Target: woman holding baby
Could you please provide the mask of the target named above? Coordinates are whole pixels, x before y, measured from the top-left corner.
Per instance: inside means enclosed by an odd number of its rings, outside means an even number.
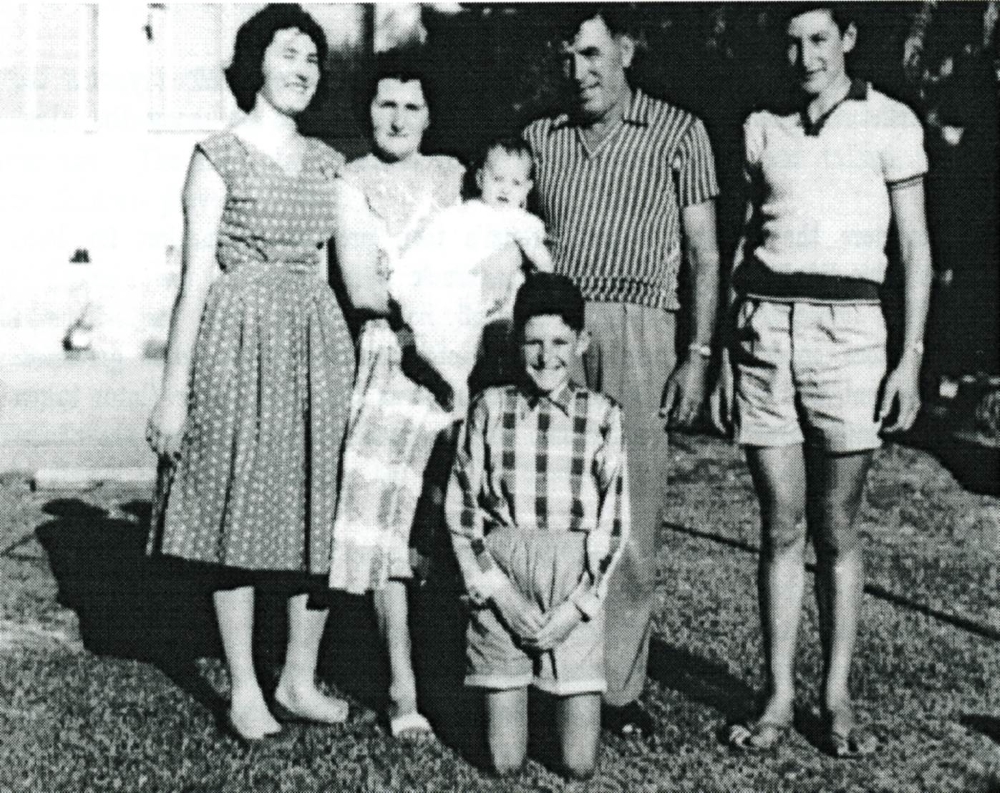
[[[336,252],[347,296],[363,323],[360,330],[358,368],[343,463],[342,495],[335,524],[330,586],[352,593],[373,592],[378,625],[388,650],[390,679],[388,722],[394,736],[418,738],[432,735],[430,725],[418,709],[408,624],[407,580],[412,577],[409,543],[410,531],[423,483],[423,473],[437,436],[453,420],[428,376],[430,369],[420,366],[408,333],[391,315],[387,284],[392,267],[439,210],[459,202],[465,168],[452,157],[423,155],[419,149],[430,122],[429,81],[419,58],[399,51],[378,56],[369,94],[369,107],[373,152],[343,168],[338,186],[337,203],[339,216]]]

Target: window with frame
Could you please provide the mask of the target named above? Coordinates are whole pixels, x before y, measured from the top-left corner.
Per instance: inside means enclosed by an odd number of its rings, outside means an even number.
[[[0,5],[0,121],[96,122],[98,109],[97,72],[97,3],[14,3]]]
[[[232,41],[239,26],[263,5],[259,3],[150,3],[148,7],[146,34],[149,44],[148,77],[148,120],[152,128],[181,129],[213,128],[223,126],[235,111],[235,104],[226,86],[223,71],[231,59]]]

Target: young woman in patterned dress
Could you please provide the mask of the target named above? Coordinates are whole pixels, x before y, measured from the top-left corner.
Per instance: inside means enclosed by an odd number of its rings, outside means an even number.
[[[184,190],[184,250],[181,286],[172,317],[163,384],[148,425],[148,440],[162,462],[149,550],[209,565],[215,577],[214,603],[231,684],[228,726],[239,738],[256,741],[281,730],[275,715],[328,723],[346,720],[348,703],[322,694],[315,682],[317,654],[328,611],[310,602],[310,593],[325,590],[338,485],[339,460],[354,372],[354,348],[345,319],[326,277],[326,244],[335,230],[335,181],[344,157],[321,142],[299,135],[295,119],[313,103],[322,81],[326,44],[321,27],[297,5],[272,5],[255,15],[238,32],[227,80],[246,118],[195,146]],[[255,589],[274,585],[288,595],[289,631],[285,663],[269,706],[255,671],[252,648]]]

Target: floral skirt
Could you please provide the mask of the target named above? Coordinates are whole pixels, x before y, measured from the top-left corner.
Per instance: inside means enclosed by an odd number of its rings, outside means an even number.
[[[362,330],[357,375],[353,391],[342,468],[341,494],[334,523],[329,586],[355,594],[382,588],[390,578],[411,578],[410,534],[423,484],[423,475],[438,435],[454,421],[428,388],[411,378],[403,368],[403,350],[395,333],[384,320],[369,321]]]

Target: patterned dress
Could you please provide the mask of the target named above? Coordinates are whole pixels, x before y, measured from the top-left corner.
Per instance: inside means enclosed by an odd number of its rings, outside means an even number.
[[[411,377],[406,364],[413,347],[382,318],[366,322],[361,333],[359,358],[344,456],[343,496],[338,507],[330,569],[330,587],[358,594],[383,587],[389,578],[407,578],[412,575],[409,549],[410,533],[424,481],[424,473],[437,436],[453,420],[429,389]],[[408,185],[372,155],[348,164],[342,173],[346,188],[361,192],[378,233],[379,256],[387,279],[393,262],[417,239],[435,212],[459,201],[463,169],[456,159],[420,156],[415,183]]]
[[[317,140],[307,139],[300,174],[290,176],[273,159],[229,131],[206,139],[197,147],[226,182],[227,193],[218,236],[217,257],[222,272],[209,289],[196,343],[190,385],[189,411],[179,462],[160,477],[148,550],[233,568],[326,574],[329,564],[332,528],[338,494],[339,463],[355,366],[354,347],[343,313],[325,277],[325,244],[335,230],[335,180],[344,161],[340,154]]]

